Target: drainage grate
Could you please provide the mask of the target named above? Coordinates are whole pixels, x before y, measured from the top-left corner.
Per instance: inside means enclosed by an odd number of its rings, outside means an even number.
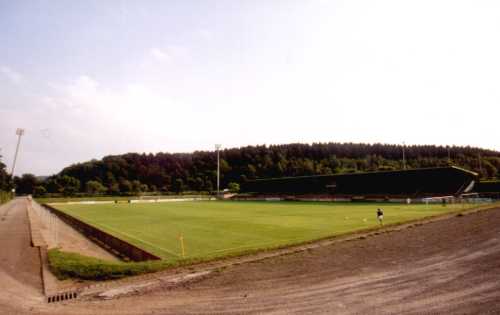
[[[52,303],[64,301],[72,299],[76,299],[78,296],[77,292],[61,292],[63,293],[58,293],[47,297],[47,301],[48,303]]]

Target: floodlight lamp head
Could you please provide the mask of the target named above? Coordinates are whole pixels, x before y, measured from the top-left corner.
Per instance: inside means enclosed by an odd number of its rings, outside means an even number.
[[[220,149],[222,145],[220,144],[215,144],[215,149],[218,150]]]
[[[25,130],[21,128],[18,128],[16,131],[16,135],[21,136],[24,134]]]

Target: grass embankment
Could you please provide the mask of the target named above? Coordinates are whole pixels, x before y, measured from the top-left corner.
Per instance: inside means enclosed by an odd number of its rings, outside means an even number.
[[[49,266],[51,270],[58,279],[63,280],[69,278],[75,278],[87,280],[105,280],[122,278],[128,276],[136,275],[154,272],[176,266],[173,262],[163,260],[157,261],[135,262],[111,262],[91,257],[81,255],[77,253],[65,252],[58,249],[52,249],[48,251]]]

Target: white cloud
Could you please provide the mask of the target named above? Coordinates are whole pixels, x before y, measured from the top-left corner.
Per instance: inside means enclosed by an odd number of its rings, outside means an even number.
[[[184,59],[188,57],[190,53],[188,48],[186,46],[178,45],[169,45],[166,49],[167,52],[174,57],[180,59]]]
[[[201,29],[197,31],[196,34],[198,36],[202,39],[206,41],[212,40],[213,38],[213,33],[207,29]]]
[[[87,76],[81,76],[66,84],[52,84],[52,93],[41,99],[46,108],[54,110],[58,115],[54,122],[57,125],[63,124],[76,133],[82,135],[75,138],[86,142],[90,145],[102,141],[101,135],[106,134],[107,144],[114,147],[105,149],[111,151],[146,150],[147,144],[158,136],[166,136],[175,134],[186,126],[182,123],[187,117],[190,121],[197,122],[197,115],[188,107],[177,103],[162,91],[156,91],[143,84],[129,84],[121,88],[113,88],[105,87],[96,80]],[[154,139],[153,145],[157,150],[161,150],[161,145]]]
[[[23,76],[19,73],[15,71],[9,67],[5,66],[1,66],[0,69],[0,73],[2,74],[9,79],[12,83],[17,84],[21,83]]]
[[[154,58],[156,60],[162,62],[169,62],[172,60],[172,56],[168,53],[165,51],[158,48],[152,48],[150,51],[150,56]]]
[[[149,60],[153,59],[153,61],[162,63],[171,64],[175,61],[176,63],[188,60],[190,56],[190,52],[188,48],[184,46],[180,45],[170,45],[164,48],[159,48],[155,47],[150,49],[147,55]]]
[[[98,158],[104,155],[134,152],[186,151],[188,145],[195,147],[189,131],[193,127],[185,122],[199,125],[204,118],[200,116],[189,107],[173,100],[162,90],[155,90],[143,83],[126,84],[121,87],[112,87],[93,77],[82,75],[66,82],[54,81],[44,89],[45,94],[29,100],[34,105],[28,111],[17,108],[0,108],[0,115],[3,119],[0,125],[0,142],[4,144],[2,153],[10,165],[15,145],[15,128],[22,127],[26,128],[26,135],[23,139],[22,156],[19,160],[17,174],[32,172],[38,174],[51,174],[72,163]]]
[[[87,76],[80,76],[71,84],[67,88],[68,96],[72,99],[80,102],[74,105],[81,104],[87,104],[93,102],[97,96],[98,92],[97,90],[98,86],[97,81]]]
[[[52,82],[47,85],[51,88],[51,95],[46,95],[41,97],[41,103],[53,109],[62,109],[66,108],[75,109],[80,109],[83,107],[89,106],[98,102],[99,97],[98,92],[99,85],[97,81],[90,77],[85,75],[82,75],[72,80],[68,83],[56,83]]]

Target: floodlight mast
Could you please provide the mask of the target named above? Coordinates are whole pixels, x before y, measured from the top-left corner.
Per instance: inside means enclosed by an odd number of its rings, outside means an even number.
[[[18,137],[18,139],[15,154],[15,155],[12,167],[11,174],[12,178],[14,176],[14,172],[17,159],[21,138],[24,134],[25,130],[21,128],[19,128],[16,130],[16,134]]]
[[[219,154],[221,146],[222,146],[221,144],[217,144],[216,143],[215,148],[217,152],[217,197],[221,196],[220,195],[220,154]]]

